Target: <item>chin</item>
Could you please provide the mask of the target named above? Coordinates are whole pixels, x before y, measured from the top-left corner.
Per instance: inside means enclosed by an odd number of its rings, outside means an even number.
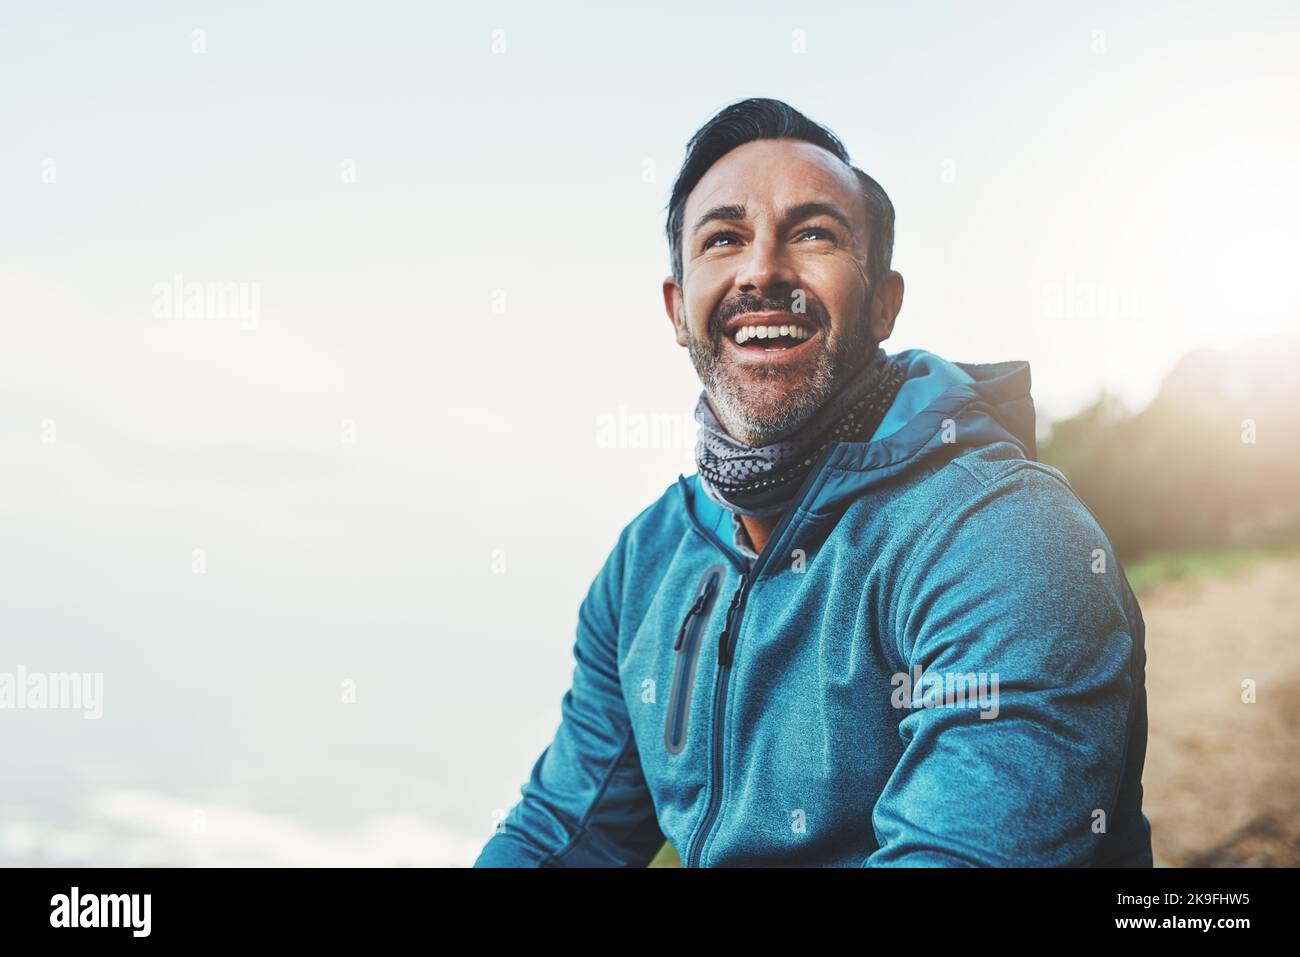
[[[773,443],[787,437],[804,425],[815,409],[803,409],[799,403],[792,403],[786,393],[776,397],[765,396],[761,397],[743,393],[723,403],[724,411],[730,413],[728,429],[739,443],[756,447]]]

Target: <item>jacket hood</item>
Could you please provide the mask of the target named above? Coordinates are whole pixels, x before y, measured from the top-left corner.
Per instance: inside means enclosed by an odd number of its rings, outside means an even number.
[[[1029,364],[1019,360],[982,364],[952,362],[925,350],[911,349],[889,356],[905,370],[906,379],[877,430],[868,442],[837,442],[820,468],[823,475],[809,508],[823,510],[857,496],[873,486],[908,471],[925,468],[927,459],[937,454],[951,454],[953,448],[975,448],[1006,441],[1017,446],[1026,458],[1036,459],[1035,421]],[[720,529],[728,514],[700,490],[698,472],[689,479],[679,475],[679,485],[697,519],[707,528]]]

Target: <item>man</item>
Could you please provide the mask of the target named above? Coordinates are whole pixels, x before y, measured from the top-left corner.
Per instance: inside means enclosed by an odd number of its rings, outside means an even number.
[[[625,527],[579,609],[573,685],[562,701],[562,724],[475,866],[645,866],[668,839],[686,866],[1151,865],[1150,829],[1140,805],[1146,729],[1144,628],[1141,613],[1105,534],[1059,472],[1037,462],[1027,364],[961,365],[922,350],[883,353],[903,301],[903,277],[890,269],[894,208],[877,182],[854,166],[838,138],[783,102],[755,98],[726,107],[693,136],[669,204],[668,233],[673,273],[662,285],[667,312],[702,381],[696,475],[678,480]]]

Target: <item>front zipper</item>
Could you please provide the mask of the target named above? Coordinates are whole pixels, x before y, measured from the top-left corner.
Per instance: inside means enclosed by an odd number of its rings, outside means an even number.
[[[732,627],[733,617],[743,597],[744,590],[748,580],[748,574],[742,574],[737,588],[733,595],[719,638],[718,653],[718,660],[721,665],[729,668],[732,663],[732,644],[731,637],[736,633]]]
[[[732,622],[742,601],[742,597],[748,584],[752,580],[747,572],[741,575],[740,580],[731,600],[719,641],[719,664],[713,703],[713,740],[712,783],[708,805],[704,818],[698,830],[695,842],[690,849],[684,863],[685,867],[698,867],[704,843],[720,807],[719,794],[722,784],[722,726],[730,674],[730,635],[734,634]],[[736,619],[736,629],[740,620]]]
[[[795,496],[795,505],[784,515],[767,540],[761,553],[741,575],[739,583],[732,597],[718,644],[718,671],[713,706],[713,748],[712,783],[706,812],[683,862],[683,867],[699,867],[703,850],[721,805],[722,772],[723,720],[735,645],[739,634],[749,588],[769,562],[777,544],[795,515],[799,511],[808,492],[839,443],[832,443],[817,458]],[[722,547],[717,539],[700,526],[692,512],[692,525],[707,539]],[[723,552],[731,557],[724,547]]]

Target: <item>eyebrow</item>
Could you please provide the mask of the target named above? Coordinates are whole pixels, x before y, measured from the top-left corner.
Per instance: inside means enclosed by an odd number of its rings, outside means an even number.
[[[745,206],[732,204],[713,207],[700,216],[695,223],[692,230],[692,234],[696,233],[706,225],[711,222],[722,220],[739,220],[744,219],[746,213]]]
[[[786,223],[799,221],[817,216],[825,216],[835,220],[852,235],[856,235],[854,227],[850,219],[835,205],[823,202],[807,202],[795,206],[785,211],[780,217],[781,221]],[[746,215],[746,208],[742,205],[732,204],[713,207],[701,215],[694,224],[692,234],[698,233],[708,223],[721,220],[743,220]]]

